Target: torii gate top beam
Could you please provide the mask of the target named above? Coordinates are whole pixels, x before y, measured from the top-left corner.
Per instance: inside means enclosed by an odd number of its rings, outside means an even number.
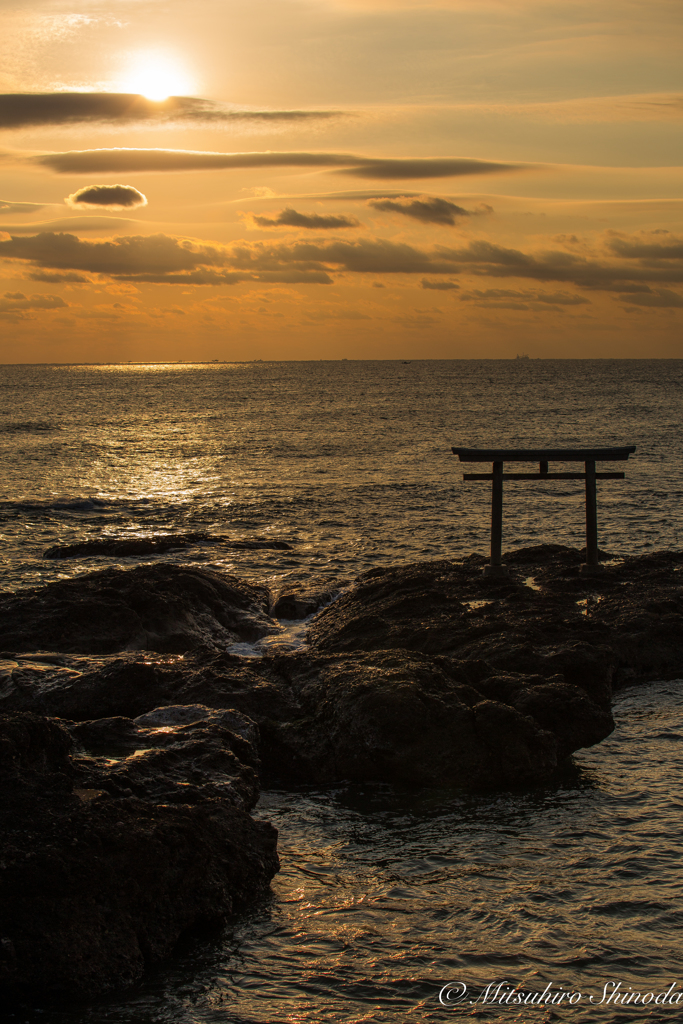
[[[452,448],[452,452],[459,456],[460,462],[505,462],[512,461],[523,462],[576,461],[580,462],[593,461],[623,461],[636,451],[636,446],[627,446],[623,447],[563,449],[488,449]]]

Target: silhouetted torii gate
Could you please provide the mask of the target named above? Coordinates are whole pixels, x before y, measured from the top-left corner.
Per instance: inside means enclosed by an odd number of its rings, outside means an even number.
[[[460,462],[493,462],[492,473],[477,474],[473,473],[463,474],[463,480],[492,480],[491,564],[485,567],[485,573],[492,574],[504,572],[501,562],[502,550],[502,506],[503,480],[561,480],[584,479],[586,496],[586,561],[583,571],[595,571],[598,565],[597,516],[596,479],[623,479],[625,474],[621,472],[596,473],[596,461],[625,461],[636,449],[636,445],[627,447],[566,449],[484,449],[452,448],[452,452],[459,456]],[[539,473],[503,473],[504,462],[539,462]],[[585,472],[571,472],[549,473],[548,468],[549,461],[570,462],[585,462]]]

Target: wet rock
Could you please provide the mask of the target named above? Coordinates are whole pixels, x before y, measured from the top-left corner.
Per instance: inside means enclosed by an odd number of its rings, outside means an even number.
[[[341,779],[382,781],[426,785],[453,785],[467,788],[524,785],[550,777],[558,762],[558,745],[554,736],[530,715],[520,713],[513,705],[490,700],[468,680],[467,667],[403,651],[386,651],[354,656],[331,656],[304,661],[300,657],[288,666],[300,714],[285,721],[264,723],[262,753],[267,769],[304,780],[337,781]],[[611,717],[607,714],[601,739],[611,731]]]
[[[199,646],[182,656],[122,653],[114,657],[87,658],[52,654],[8,660],[0,678],[0,703],[7,711],[31,710],[76,721],[115,716],[136,719],[162,705],[200,705],[216,709],[233,708],[259,725],[262,769],[268,779],[316,783],[353,779],[456,785],[471,788],[547,782],[556,766],[575,750],[601,741],[613,728],[610,712],[612,686],[633,680],[683,676],[683,605],[681,597],[683,554],[668,553],[610,562],[596,578],[579,575],[580,555],[571,549],[541,547],[510,553],[508,577],[483,577],[481,557],[373,570],[316,615],[310,625],[308,649],[245,658],[218,647]]]
[[[197,533],[160,535],[143,538],[123,537],[109,537],[76,543],[71,545],[55,545],[46,550],[42,557],[46,559],[59,559],[89,557],[127,557],[160,554],[176,549],[181,549],[197,544],[217,544],[235,550],[256,550],[260,549],[291,550],[291,545],[283,541],[256,540],[250,541],[234,541],[224,536],[199,532]]]
[[[275,830],[266,823],[255,823],[246,812],[258,796],[254,724],[235,713],[196,708],[162,708],[138,722],[123,719],[73,724],[28,714],[0,715],[0,914],[1,926],[0,985],[5,993],[41,990],[88,998],[139,979],[146,967],[168,955],[184,931],[221,920],[247,901],[262,893],[278,868]]]
[[[349,586],[351,581],[346,580],[333,583],[326,588],[309,590],[292,589],[284,590],[278,593],[271,607],[271,615],[276,618],[287,620],[301,620],[307,618],[338,597],[344,586]]]
[[[370,571],[314,619],[309,635],[312,648],[321,653],[365,651],[393,648],[464,659],[482,659],[497,669],[549,675],[562,671],[567,681],[582,688],[603,707],[609,699],[612,685],[656,678],[674,678],[683,674],[683,552],[667,552],[609,562],[595,577],[580,576],[580,553],[560,546],[541,546],[505,554],[509,569],[507,577],[484,577],[477,558],[455,563],[443,561]]]
[[[104,708],[108,715],[128,716],[107,721],[146,723],[145,710],[160,702],[234,708],[258,723],[263,776],[268,780],[324,783],[352,779],[472,788],[524,785],[548,779],[560,761],[574,750],[600,741],[614,728],[610,712],[557,672],[544,676],[499,671],[482,660],[463,661],[400,650],[333,655],[297,653],[247,660],[228,653],[197,652],[182,659],[114,659],[74,678],[45,687],[38,682],[29,698],[23,689],[6,698],[4,707],[37,707],[49,714],[75,718],[91,717],[94,708]]]
[[[199,705],[159,707],[134,720],[121,717],[67,724],[79,752],[88,754],[74,759],[82,787],[100,788],[111,795],[132,795],[159,803],[195,803],[201,800],[219,798],[245,810],[252,810],[258,799],[259,793],[257,741],[259,732],[251,720],[232,710],[216,710]]]
[[[224,646],[241,641],[253,642],[277,628],[268,615],[270,594],[266,587],[256,586],[234,577],[207,570],[164,564],[155,564],[126,569],[112,567],[95,573],[0,597],[0,630],[5,648],[17,652],[43,650],[84,654],[102,654],[128,650],[147,650],[161,652],[181,652],[202,646]]]

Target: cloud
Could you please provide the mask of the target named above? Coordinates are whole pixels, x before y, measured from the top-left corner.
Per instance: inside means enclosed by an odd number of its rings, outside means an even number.
[[[399,197],[395,199],[384,198],[377,200],[369,200],[368,205],[377,210],[384,212],[393,212],[401,214],[425,223],[432,223],[451,226],[455,225],[457,218],[470,217],[470,212],[447,200],[437,197],[421,196],[418,200],[406,197]]]
[[[420,250],[407,244],[380,239],[364,239],[350,242],[333,239],[316,242],[303,240],[290,243],[267,243],[261,242],[250,245],[239,243],[232,247],[230,259],[233,266],[242,269],[277,269],[285,263],[297,265],[302,269],[328,271],[333,268],[354,273],[454,273],[452,262],[440,260],[434,253]]]
[[[29,213],[36,212],[44,208],[45,204],[29,203],[21,203],[5,201],[0,200],[0,212],[8,214],[21,213]]]
[[[617,301],[623,301],[633,305],[656,308],[683,308],[683,296],[668,289],[659,289],[654,292],[634,294],[630,293],[623,294],[619,296]]]
[[[56,272],[36,271],[26,275],[29,280],[50,283],[91,283],[90,279],[82,275],[75,272],[58,273]]]
[[[649,240],[654,235],[669,235],[669,232],[656,231],[633,238],[613,237],[608,243],[609,249],[618,256],[628,259],[665,260],[683,260],[683,239],[672,235],[663,242]]]
[[[28,311],[39,310],[50,310],[67,308],[68,304],[59,296],[34,294],[29,297],[20,292],[14,293],[7,292],[0,301],[0,316],[8,316],[13,319]]]
[[[30,261],[43,267],[75,270],[112,275],[149,272],[164,273],[192,270],[199,266],[220,266],[225,262],[223,254],[210,246],[196,246],[166,235],[138,236],[124,236],[112,241],[84,241],[71,234],[43,232],[32,237],[22,238],[13,237],[7,241],[0,241],[0,257]]]
[[[482,102],[445,104],[439,108],[454,118],[468,118],[480,120],[484,118],[508,119],[512,118],[551,124],[609,124],[633,122],[678,121],[683,117],[683,93],[650,93],[646,94],[624,94],[575,97],[568,99],[533,102]]]
[[[36,126],[102,122],[131,123],[137,121],[189,121],[193,122],[270,121],[298,121],[328,119],[344,116],[342,111],[262,110],[226,107],[201,98],[191,97],[170,97],[162,101],[154,101],[138,94],[112,93],[86,93],[56,92],[54,93],[0,94],[0,127],[12,129]]]
[[[366,159],[356,158],[358,162],[355,166],[344,167],[338,173],[368,178],[383,179],[406,179],[455,177],[525,170],[528,165],[520,164],[499,163],[474,159],[452,158],[412,158]]]
[[[74,174],[105,173],[129,173],[283,167],[321,168],[334,169],[336,173],[350,174],[366,178],[385,179],[454,177],[526,170],[528,165],[458,158],[398,158],[378,159],[345,154],[302,152],[258,152],[230,153],[161,149],[115,148],[47,153],[22,157],[29,162],[47,168],[57,173]]]
[[[483,291],[477,290],[467,293],[463,293],[460,297],[461,301],[473,301],[479,304],[483,302],[489,303],[494,302],[498,303],[505,300],[528,301],[536,303],[543,303],[556,306],[588,305],[591,301],[579,295],[562,292],[533,292],[502,289],[488,289]]]
[[[663,286],[683,282],[683,261],[591,259],[561,250],[527,253],[479,239],[458,249],[440,245],[427,249],[384,239],[299,239],[287,242],[237,242],[230,245],[211,245],[161,234],[145,236],[120,236],[111,240],[83,240],[71,234],[45,232],[28,237],[14,236],[0,242],[0,259],[28,261],[36,269],[91,272],[130,282],[215,285],[238,283],[244,281],[329,284],[334,273],[371,274],[421,274],[429,289],[436,274],[451,278],[461,273],[476,278],[510,278],[541,283],[572,284],[584,289],[613,291],[634,296],[652,294],[649,285]],[[558,306],[587,304],[587,299],[565,292],[490,290],[468,293],[471,301],[522,301]],[[662,303],[647,299],[642,305],[656,305]]]
[[[139,226],[139,222],[131,218],[86,216],[88,217],[66,217],[58,221],[34,223],[0,225],[0,232],[4,232],[14,235],[34,235],[38,233],[53,232],[96,232],[100,234],[114,234]]]
[[[200,270],[187,273],[140,273],[115,275],[117,280],[132,281],[138,283],[193,285],[232,285],[247,282],[299,284],[333,284],[332,278],[323,270],[308,269],[260,270],[256,267],[250,271],[243,272],[225,271],[210,271]]]
[[[112,209],[128,209],[147,205],[147,197],[132,186],[116,184],[114,185],[94,185],[84,187],[68,196],[64,201],[70,206],[76,208],[83,207],[104,207]]]
[[[533,254],[527,254],[515,249],[509,249],[481,240],[461,249],[451,249],[441,246],[436,247],[435,252],[440,258],[468,268],[470,272],[481,276],[504,277],[571,283],[588,288],[615,290],[622,290],[621,284],[654,282],[667,283],[677,283],[683,281],[683,266],[652,266],[642,263],[638,266],[618,264],[589,259],[561,250],[554,250]]]
[[[317,214],[302,214],[291,208],[286,208],[274,219],[251,214],[251,219],[257,226],[265,228],[284,226],[320,230],[324,229],[355,228],[361,226],[360,222],[354,217],[339,215],[322,216]]]
[[[147,236],[123,236],[111,241],[86,241],[71,234],[44,232],[30,237],[14,237],[0,241],[0,258],[28,261],[35,266],[59,270],[78,270],[106,275],[121,280],[155,283],[215,285],[239,283],[245,281],[332,284],[325,267],[296,259],[293,267],[285,261],[246,259],[242,253],[237,256],[223,247],[206,246],[162,234]]]
[[[440,290],[442,291],[459,289],[460,285],[451,281],[430,281],[423,278],[421,284],[422,289],[435,290]]]
[[[244,193],[248,190],[251,194],[248,200],[244,198],[230,201],[236,203],[261,199],[270,201],[274,199],[299,201],[304,200],[314,200],[318,201],[327,200],[337,201],[342,200],[351,200],[362,201],[370,199],[383,199],[389,197],[395,197],[410,198],[420,196],[418,192],[409,192],[403,189],[397,190],[382,188],[381,192],[376,189],[370,190],[350,190],[327,192],[298,193],[295,195],[277,194],[270,189],[243,189]]]

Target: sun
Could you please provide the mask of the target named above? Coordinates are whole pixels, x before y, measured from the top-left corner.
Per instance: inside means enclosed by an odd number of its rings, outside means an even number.
[[[120,81],[122,91],[139,94],[150,100],[160,102],[171,96],[190,95],[194,91],[193,82],[178,59],[167,53],[151,50],[131,54],[125,71]]]

